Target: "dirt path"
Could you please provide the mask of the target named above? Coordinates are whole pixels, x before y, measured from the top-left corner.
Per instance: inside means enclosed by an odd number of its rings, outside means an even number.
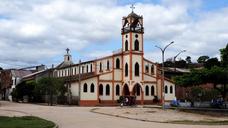
[[[59,125],[59,128],[227,128],[227,126],[216,126],[190,125],[186,125],[170,124],[162,123],[146,122],[127,119],[103,115],[90,112],[90,110],[94,108],[92,107],[73,107],[55,106],[49,107],[51,106],[45,106],[29,104],[25,104],[13,103],[2,101],[0,101],[0,115],[2,115],[4,110],[11,110],[15,111],[24,112],[32,115],[37,116],[53,121]],[[169,116],[171,115],[166,115]]]

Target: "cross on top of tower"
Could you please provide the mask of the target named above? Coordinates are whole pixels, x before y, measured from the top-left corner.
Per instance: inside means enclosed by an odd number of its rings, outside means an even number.
[[[68,54],[70,50],[68,47],[67,50],[66,48],[67,54]]]
[[[132,4],[130,8],[132,9],[132,13],[133,12],[135,8],[134,4]]]

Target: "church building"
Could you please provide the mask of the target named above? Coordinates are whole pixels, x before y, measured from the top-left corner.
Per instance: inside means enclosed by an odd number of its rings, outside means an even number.
[[[64,56],[64,61],[55,68],[54,72],[54,76],[60,78],[64,78],[67,86],[69,90],[68,91],[72,99],[73,100],[78,101],[79,105],[84,106],[93,106],[101,104],[104,105],[115,105],[120,96],[136,96],[137,104],[152,104],[154,97],[162,98],[161,69],[158,64],[152,62],[144,57],[144,34],[143,17],[137,14],[133,11],[127,16],[122,18],[122,27],[121,31],[122,39],[122,48],[118,51],[109,56],[105,56],[94,60],[83,62],[79,62],[78,64],[74,64],[68,48],[66,53]],[[164,85],[165,95],[165,102],[175,99],[175,86],[173,82],[165,77]],[[159,51],[158,56],[161,55]]]

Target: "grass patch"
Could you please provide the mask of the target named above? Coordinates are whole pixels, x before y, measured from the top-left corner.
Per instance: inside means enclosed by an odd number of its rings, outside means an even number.
[[[176,121],[169,121],[165,123],[183,124],[196,125],[228,125],[228,120],[220,121],[212,121],[214,120],[208,121],[198,121],[184,120],[180,120]]]
[[[52,128],[56,125],[53,122],[42,119],[38,117],[30,116],[16,117],[12,117],[0,116],[0,128]]]

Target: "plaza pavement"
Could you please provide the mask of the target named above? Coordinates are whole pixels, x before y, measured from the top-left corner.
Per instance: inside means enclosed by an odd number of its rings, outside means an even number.
[[[90,112],[91,108],[92,109],[96,107],[77,107],[55,106],[46,106],[30,104],[14,103],[4,101],[0,101],[0,116],[3,115],[7,116],[8,115],[13,116],[14,112],[16,116],[31,115],[40,117],[46,119],[50,120],[58,124],[59,128],[227,128],[227,125],[208,126],[204,125],[193,125],[173,124],[149,122],[148,122],[133,120],[110,116]],[[173,116],[171,115],[166,115],[169,116]]]

